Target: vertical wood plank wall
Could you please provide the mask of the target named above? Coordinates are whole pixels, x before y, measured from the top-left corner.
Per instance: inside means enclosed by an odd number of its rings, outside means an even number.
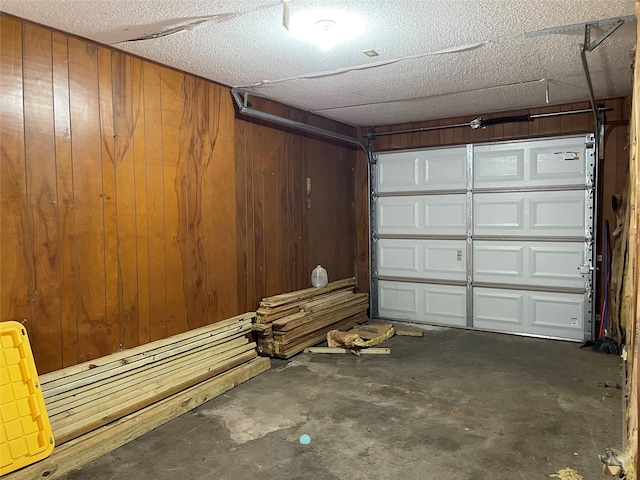
[[[239,299],[242,310],[255,309],[258,301],[265,296],[309,287],[311,270],[319,263],[327,269],[330,281],[354,276],[355,262],[355,206],[354,177],[357,158],[355,149],[324,140],[240,118],[235,120],[236,140],[235,149],[238,204],[238,247]],[[256,98],[251,106],[256,109],[353,136],[356,129],[294,109]]]
[[[375,137],[374,148],[376,152],[509,140],[588,133],[593,131],[593,116],[589,113],[542,118],[526,123],[511,123],[474,130],[468,127]],[[628,148],[628,132],[630,105],[627,99],[615,98],[600,102],[611,110],[606,113],[605,144],[604,160],[601,165],[599,206],[600,218],[598,242],[598,252],[604,233],[604,221],[608,219],[611,230],[615,229],[616,218],[611,206],[611,195],[620,193],[624,188],[627,176],[629,159]],[[357,205],[357,255],[358,288],[367,292],[369,287],[368,264],[368,242],[369,242],[366,168],[364,163],[363,154],[359,154],[358,170],[356,187]],[[506,116],[589,109],[591,105],[587,102],[557,105],[526,110],[460,117],[414,123],[374,127],[374,131],[378,133],[428,127],[468,123],[475,118],[481,117],[486,119]],[[602,285],[603,269],[601,268],[597,286]],[[367,130],[359,129],[359,135],[366,135]]]
[[[309,286],[311,269],[318,263],[325,265],[332,279],[353,276],[355,260],[354,179],[355,149],[237,118],[228,88],[68,35],[0,14],[0,182],[0,320],[22,321],[29,333],[39,372],[44,373],[205,325],[256,308],[261,297]],[[293,109],[271,104],[259,105],[303,121],[354,135],[355,129]],[[312,189],[307,195],[307,177]]]
[[[27,326],[39,372],[47,372],[213,322],[238,313],[236,257],[235,182],[233,148],[233,108],[227,88],[60,33],[2,16],[0,85],[2,102],[0,114],[2,185],[0,320],[18,320]]]
[[[624,410],[623,445],[629,463],[625,466],[625,479],[638,480],[640,473],[640,458],[638,454],[640,419],[638,370],[640,366],[639,342],[640,320],[640,165],[639,153],[640,123],[640,51],[636,50],[635,55],[632,110],[630,134],[630,166],[628,174],[628,223],[626,227],[629,233],[624,274],[625,278],[622,303],[626,320],[626,337],[624,370],[625,376],[624,394]],[[635,16],[640,17],[640,0],[635,3]],[[636,26],[636,40],[640,43],[640,25]]]

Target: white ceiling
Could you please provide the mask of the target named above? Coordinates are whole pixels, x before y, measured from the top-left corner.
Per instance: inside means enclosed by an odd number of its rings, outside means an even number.
[[[292,21],[295,14],[306,9],[333,8],[360,14],[366,24],[363,35],[323,53],[314,45],[293,39],[282,25],[283,3],[279,0],[0,0],[2,11],[96,41],[231,86],[243,86],[269,98],[356,126],[382,125],[543,106],[548,92],[550,105],[589,99],[579,53],[584,31],[527,38],[525,32],[634,14],[634,0],[290,0],[288,4]],[[635,44],[635,23],[624,25],[587,56],[597,99],[631,94],[631,51]],[[161,37],[131,42],[127,40],[183,26],[198,20],[206,20],[188,29]],[[361,51],[374,48],[380,56],[369,59]]]

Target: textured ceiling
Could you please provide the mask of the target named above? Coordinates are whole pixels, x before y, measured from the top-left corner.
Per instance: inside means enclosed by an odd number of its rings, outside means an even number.
[[[288,0],[291,22],[303,10],[332,8],[360,14],[366,29],[361,36],[323,53],[314,45],[294,39],[282,26],[283,2],[278,0],[0,0],[1,11],[91,39],[227,85],[246,87],[260,95],[356,126],[382,125],[532,107],[551,104],[588,100],[588,91],[579,54],[579,45],[583,40],[584,30],[529,38],[525,32],[634,14],[632,0]],[[635,44],[635,24],[625,24],[587,56],[597,98],[630,95],[631,51]],[[175,33],[139,41],[126,41],[167,31]],[[369,58],[361,52],[373,48],[380,56]],[[196,22],[192,27],[180,32],[177,27]]]

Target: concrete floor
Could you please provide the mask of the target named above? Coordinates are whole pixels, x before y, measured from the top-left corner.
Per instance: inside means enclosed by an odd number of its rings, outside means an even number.
[[[543,479],[567,467],[575,470],[585,479],[603,479],[597,455],[607,447],[621,448],[621,391],[614,386],[620,382],[620,358],[579,349],[579,344],[453,329],[427,327],[424,338],[394,337],[383,345],[391,348],[391,355],[369,356],[301,354],[287,361],[275,360],[271,370],[67,476],[72,480],[152,479],[156,480],[243,479],[457,479]],[[304,433],[311,437],[310,445],[300,445],[299,438]]]

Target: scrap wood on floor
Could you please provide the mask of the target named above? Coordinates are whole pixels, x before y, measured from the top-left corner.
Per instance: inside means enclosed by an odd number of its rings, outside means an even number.
[[[310,347],[305,349],[303,353],[330,354],[336,354],[355,353],[350,349],[346,348],[334,347],[328,347],[320,346],[318,347]],[[360,350],[357,355],[367,354],[372,355],[381,355],[390,354],[390,348],[379,348],[373,347],[371,348],[365,348]]]
[[[390,324],[368,324],[366,325],[360,325],[355,327],[349,331],[330,330],[327,334],[327,342],[329,347],[344,347],[356,355],[360,355],[362,350],[379,344],[392,337],[394,333],[394,327]]]
[[[395,329],[395,335],[400,336],[421,337],[423,337],[423,332],[418,330],[407,330]]]
[[[369,294],[355,292],[355,277],[333,282],[324,287],[306,289],[263,298],[256,313],[257,315],[253,330],[257,337],[258,350],[265,355],[287,359],[303,350],[325,340],[327,333],[332,330],[346,330],[368,320],[367,312],[369,305]]]
[[[361,324],[354,327],[348,331],[332,330],[327,333],[327,341],[328,347],[305,348],[304,353],[341,353],[350,352],[356,355],[367,354],[389,354],[391,349],[385,348],[375,349],[371,347],[382,343],[395,335],[418,337],[423,337],[422,332],[418,331],[405,330],[397,331],[393,325],[389,324]]]

